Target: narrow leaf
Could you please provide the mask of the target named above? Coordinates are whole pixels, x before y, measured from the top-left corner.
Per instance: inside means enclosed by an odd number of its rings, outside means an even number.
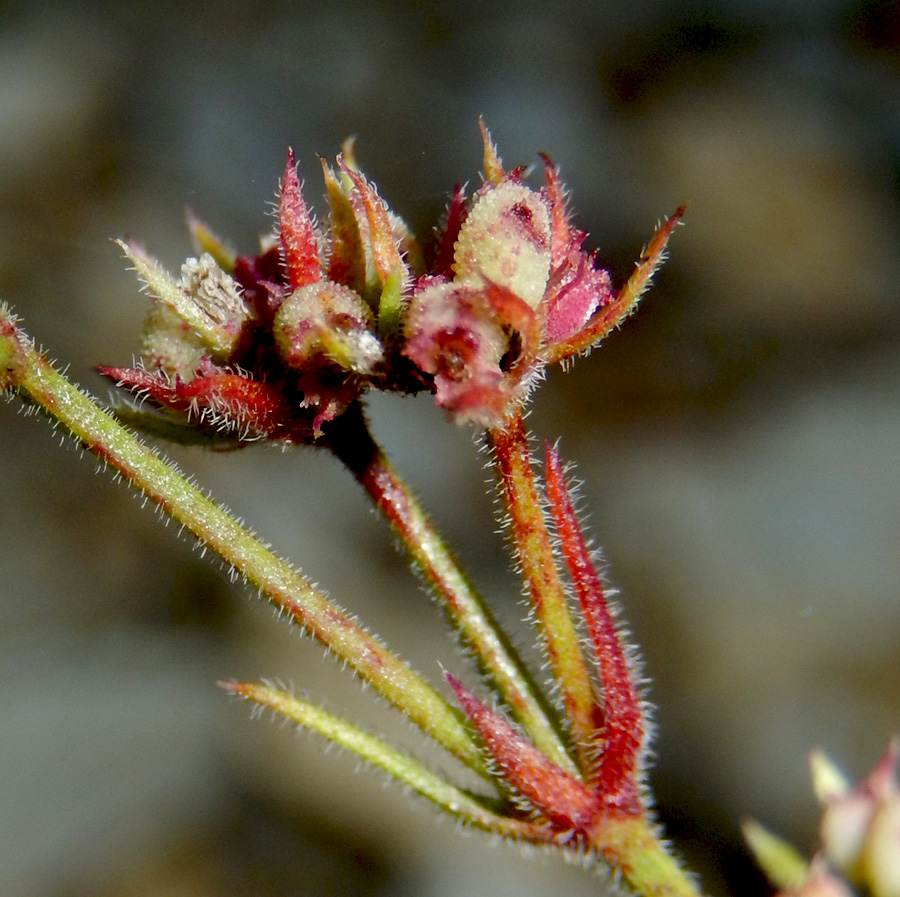
[[[581,650],[579,637],[559,574],[534,476],[527,436],[521,415],[516,411],[502,426],[487,433],[510,522],[510,535],[523,576],[529,590],[534,613],[561,696],[571,736],[579,758],[581,770],[589,769],[590,752],[596,729],[596,698],[590,675]]]
[[[119,471],[130,484],[141,491],[241,576],[257,587],[265,597],[352,667],[383,696],[446,749],[476,771],[482,771],[481,754],[456,709],[384,645],[366,631],[311,582],[274,553],[241,524],[181,474],[51,366],[16,325],[10,313],[0,305],[0,359],[10,357],[15,374],[11,385],[26,399],[34,403],[65,428],[88,449]]]
[[[686,208],[682,206],[656,230],[650,242],[643,251],[634,271],[613,302],[601,307],[581,330],[567,339],[548,347],[545,357],[548,363],[561,362],[581,353],[586,353],[623,322],[636,308],[639,300],[650,284],[653,275],[664,262],[667,243],[676,226],[680,223]]]
[[[447,674],[446,678],[453,689],[460,704],[477,730],[491,759],[496,763],[504,778],[515,790],[557,827],[565,831],[582,831],[590,825],[597,809],[596,801],[584,785],[554,764],[498,714],[489,709],[451,675]]]
[[[540,840],[542,829],[534,824],[500,816],[492,812],[471,795],[434,773],[414,758],[346,720],[279,689],[260,683],[223,681],[218,684],[228,692],[267,708],[324,737],[336,745],[353,753],[363,761],[384,771],[449,813],[483,829],[519,839]]]
[[[640,700],[615,622],[606,601],[602,584],[596,572],[576,517],[557,450],[546,444],[546,487],[549,506],[554,519],[562,553],[583,612],[599,672],[603,691],[604,722],[597,734],[602,753],[592,779],[598,794],[607,800],[636,801],[636,779],[646,734],[646,726]]]
[[[551,710],[546,706],[532,677],[485,602],[464,573],[412,492],[374,440],[357,405],[331,424],[326,437],[330,448],[358,480],[390,525],[420,571],[431,586],[453,625],[487,677],[534,743],[557,764],[574,775],[576,771],[549,716]]]

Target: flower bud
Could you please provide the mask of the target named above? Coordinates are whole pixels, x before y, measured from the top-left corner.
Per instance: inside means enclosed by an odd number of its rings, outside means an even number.
[[[207,354],[219,360],[227,360],[234,352],[241,338],[245,324],[251,315],[235,280],[222,269],[211,254],[204,252],[199,259],[189,258],[182,267],[182,278],[176,282],[157,262],[135,243],[118,240],[120,246],[154,299],[153,306],[145,324],[144,339],[144,360],[171,373],[191,374],[201,356]]]
[[[820,827],[820,834],[825,853],[833,864],[854,880],[858,878],[859,867],[865,842],[876,808],[876,801],[873,795],[865,789],[857,788],[848,791],[842,795],[830,797],[824,811]]]
[[[348,371],[368,375],[383,358],[383,350],[380,342],[372,331],[373,315],[367,304],[353,290],[330,281],[321,281],[297,289],[284,300],[275,316],[273,324],[273,333],[279,353],[286,364],[297,370],[319,367],[329,363]]]
[[[536,309],[544,296],[550,272],[550,221],[547,207],[541,195],[514,181],[505,181],[497,186],[489,188],[477,198],[462,227],[456,244],[454,260],[455,282],[476,287],[483,286],[486,280],[508,290],[523,299],[531,308]]]
[[[511,397],[511,387],[506,383],[500,364],[509,347],[509,337],[496,319],[484,290],[455,283],[433,283],[414,297],[405,318],[406,344],[404,352],[420,369],[434,377],[436,403],[458,421],[469,421],[483,425],[492,425],[502,418],[504,409]]]
[[[900,897],[900,793],[894,792],[877,810],[871,823],[866,840],[862,860],[864,879],[868,884],[874,897]]]
[[[141,361],[149,370],[159,370],[171,375],[177,375],[184,379],[190,379],[201,364],[202,360],[209,350],[203,339],[174,311],[170,307],[156,301],[151,307],[145,319],[141,342]]]
[[[825,807],[820,828],[823,847],[828,860],[855,882],[867,883],[876,897],[900,897],[900,792],[896,779],[897,764],[900,759],[900,743],[895,739],[875,768],[863,781],[851,788],[830,772],[827,764],[814,756],[813,767],[816,789]]]
[[[853,891],[843,879],[835,875],[821,856],[817,855],[812,861],[809,874],[802,884],[779,891],[775,897],[854,897]]]

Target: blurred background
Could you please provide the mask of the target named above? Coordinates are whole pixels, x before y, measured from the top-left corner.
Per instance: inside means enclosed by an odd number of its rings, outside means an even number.
[[[188,205],[246,253],[266,230],[287,146],[293,144],[309,198],[322,212],[319,161],[355,133],[360,164],[419,234],[434,224],[455,181],[477,184],[482,154],[476,119],[483,114],[509,168],[548,152],[561,167],[578,224],[621,284],[658,219],[688,201],[687,226],[675,233],[670,260],[635,318],[568,374],[553,372],[538,394],[531,425],[579,466],[583,505],[647,667],[657,727],[654,785],[668,831],[714,895],[766,893],[741,848],[738,820],[753,815],[811,851],[818,817],[805,766],[808,749],[821,745],[857,777],[873,766],[900,720],[900,8],[895,2],[532,2],[179,3],[2,3],[0,8],[0,297],[17,308],[31,334],[89,390],[109,395],[93,365],[130,363],[147,304],[110,238],[134,234],[174,272],[191,250],[182,219]],[[602,893],[602,879],[547,855],[530,858],[456,827],[312,738],[257,719],[215,687],[217,677],[274,678],[427,754],[429,747],[253,596],[238,588],[95,464],[15,403],[0,404],[0,889],[8,897],[175,897],[327,895],[454,897]],[[166,447],[165,451],[428,676],[466,666],[364,495],[329,456],[261,448],[223,455]],[[427,401],[392,398],[371,401],[372,424],[526,654],[534,649],[493,514],[493,495],[474,434],[448,425]]]

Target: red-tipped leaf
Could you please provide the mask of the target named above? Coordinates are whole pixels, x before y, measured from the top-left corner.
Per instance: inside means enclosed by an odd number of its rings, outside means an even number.
[[[641,754],[646,735],[646,727],[642,706],[615,622],[607,604],[602,583],[595,569],[575,513],[558,453],[549,443],[546,447],[546,492],[563,556],[580,603],[594,652],[602,684],[604,704],[604,724],[599,734],[602,750],[594,776],[596,792],[607,801],[623,802],[626,806],[637,799],[637,779]]]
[[[517,731],[503,717],[489,709],[450,674],[446,674],[447,681],[453,689],[462,708],[475,727],[488,753],[508,783],[556,827],[563,831],[584,831],[594,819],[597,802],[585,786],[558,767]]]

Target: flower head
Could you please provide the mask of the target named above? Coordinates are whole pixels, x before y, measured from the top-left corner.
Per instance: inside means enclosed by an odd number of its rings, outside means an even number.
[[[189,220],[201,256],[186,262],[176,281],[136,244],[119,242],[154,300],[145,329],[140,366],[100,370],[180,418],[187,428],[238,440],[264,438],[312,443],[369,388],[411,393],[429,390],[452,419],[488,427],[500,425],[512,408],[524,400],[543,367],[589,350],[630,312],[662,257],[666,242],[681,214],[681,209],[660,229],[625,288],[616,293],[608,274],[582,246],[586,234],[572,226],[557,168],[543,156],[545,186],[538,191],[526,185],[521,168],[506,173],[484,125],[484,182],[470,199],[457,187],[426,265],[415,239],[355,163],[352,144],[347,143],[334,168],[322,163],[330,214],[326,226],[317,225],[303,197],[293,155],[289,150],[279,199],[276,231],[263,239],[258,255],[237,257],[197,219]]]

